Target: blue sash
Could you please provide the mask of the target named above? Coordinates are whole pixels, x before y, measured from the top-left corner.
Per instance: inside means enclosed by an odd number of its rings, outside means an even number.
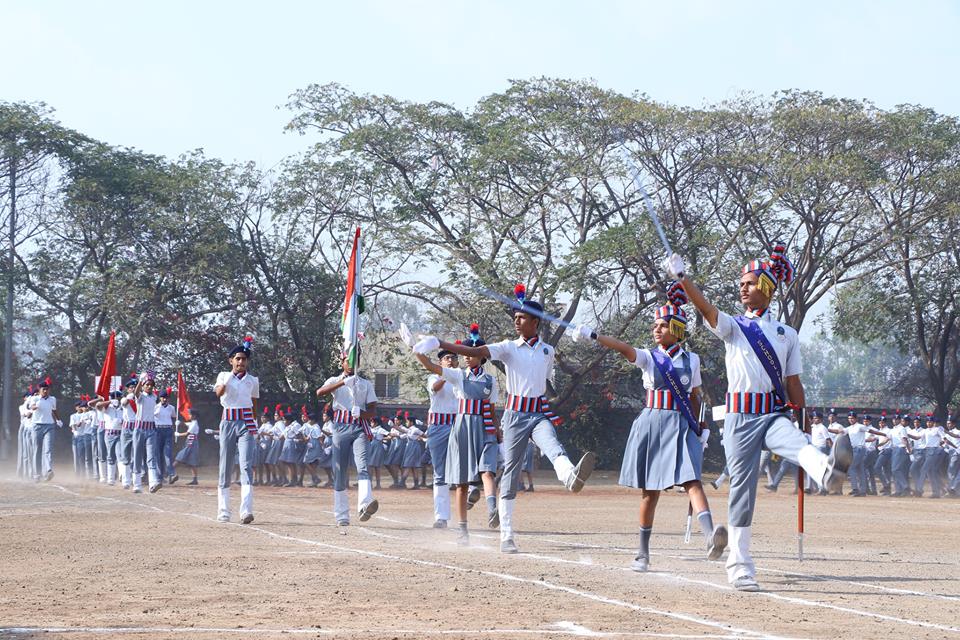
[[[682,385],[676,374],[671,359],[659,349],[649,349],[654,363],[670,390],[675,403],[679,408],[681,413],[687,420],[699,438],[702,430],[698,422],[694,417],[688,393],[684,385]]]
[[[775,394],[780,405],[779,409],[787,405],[787,396],[784,389],[782,367],[773,346],[762,331],[758,323],[742,316],[738,316],[734,318],[770,379],[773,385]]]

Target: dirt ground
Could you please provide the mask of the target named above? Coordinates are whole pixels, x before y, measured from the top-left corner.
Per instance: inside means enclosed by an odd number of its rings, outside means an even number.
[[[132,638],[327,637],[358,638],[485,638],[656,637],[679,638],[960,638],[960,500],[808,497],[804,563],[797,560],[795,496],[761,494],[754,529],[754,552],[763,593],[743,594],[729,589],[722,562],[706,562],[695,521],[693,542],[683,543],[687,504],[684,495],[670,491],[661,500],[653,535],[651,573],[638,574],[628,570],[636,544],[637,493],[615,486],[614,474],[599,472],[579,496],[565,493],[549,472],[539,472],[536,492],[520,494],[515,517],[520,555],[500,555],[495,531],[486,530],[483,501],[470,514],[472,547],[456,548],[454,530],[432,530],[432,492],[425,490],[379,490],[380,512],[365,525],[354,520],[345,536],[334,527],[330,489],[255,488],[255,524],[217,523],[215,479],[206,473],[198,486],[174,485],[154,494],[135,495],[120,488],[77,482],[64,471],[48,484],[23,483],[7,477],[0,482],[0,577],[0,637]],[[725,522],[726,492],[707,489],[718,521]]]

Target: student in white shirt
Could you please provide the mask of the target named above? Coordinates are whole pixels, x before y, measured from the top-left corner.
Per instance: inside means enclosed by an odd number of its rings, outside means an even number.
[[[74,405],[74,413],[71,414],[68,423],[68,428],[70,429],[72,438],[72,451],[75,475],[78,479],[83,477],[83,473],[81,465],[81,448],[84,435],[82,427],[82,409],[83,403],[78,400]]]
[[[120,401],[122,416],[118,448],[118,471],[123,489],[128,489],[132,486],[133,464],[134,459],[133,450],[133,434],[135,429],[137,408],[136,398],[134,394],[139,381],[134,373],[128,381],[125,388],[126,392]]]
[[[218,521],[229,522],[231,517],[230,502],[230,478],[235,454],[239,452],[239,461],[241,488],[240,521],[243,525],[254,522],[253,505],[253,482],[252,463],[254,458],[257,406],[259,395],[259,380],[247,371],[252,352],[252,339],[248,336],[227,355],[232,370],[218,373],[214,389],[222,407],[222,413],[219,431]]]
[[[134,393],[136,401],[136,417],[133,435],[133,493],[141,493],[144,474],[147,476],[149,493],[155,493],[162,487],[156,443],[157,435],[155,420],[155,411],[157,399],[155,393],[155,381],[152,372],[144,372],[138,379],[138,383]]]
[[[349,503],[347,492],[350,457],[352,453],[357,469],[358,515],[360,522],[367,521],[379,509],[379,503],[373,496],[367,461],[367,445],[371,436],[367,421],[376,416],[377,399],[372,382],[356,374],[348,354],[344,353],[341,358],[341,374],[327,379],[315,393],[319,397],[332,396],[331,406],[334,411],[332,445],[334,485],[334,517],[342,533],[346,533],[345,527],[349,526]]]
[[[54,476],[53,465],[53,452],[54,432],[55,428],[62,425],[57,409],[57,399],[50,394],[51,379],[48,377],[38,383],[39,393],[30,400],[28,407],[32,413],[33,431],[33,478],[37,483],[42,479],[49,482]]]
[[[18,437],[17,477],[23,479],[33,479],[33,443],[32,412],[28,407],[34,395],[34,388],[31,384],[28,391],[23,394],[23,400],[19,408],[20,419]]]
[[[893,479],[893,497],[907,497],[910,493],[909,468],[911,463],[910,458],[912,451],[912,441],[908,424],[908,418],[905,414],[897,416],[896,424],[891,431],[891,471]]]
[[[175,437],[185,437],[186,440],[184,445],[177,454],[174,463],[174,468],[178,463],[190,467],[192,478],[188,485],[198,485],[199,451],[199,425],[192,411],[188,411],[187,420],[184,424],[185,428],[184,432],[176,431]]]
[[[636,571],[647,572],[650,559],[649,545],[655,514],[661,491],[679,485],[685,489],[690,499],[690,504],[700,523],[709,560],[718,560],[727,546],[728,532],[723,525],[715,526],[701,480],[704,448],[710,433],[701,419],[701,373],[699,355],[682,348],[682,342],[686,337],[687,317],[681,306],[687,300],[680,294],[669,303],[654,310],[652,333],[655,348],[642,350],[610,336],[599,335],[589,326],[577,327],[575,339],[595,339],[603,346],[618,352],[629,362],[642,370],[642,383],[646,393],[646,405],[634,422],[627,440],[619,481],[619,485],[640,489],[641,497],[639,510],[640,536],[639,550],[631,568]]]
[[[173,446],[174,442],[174,425],[176,418],[176,409],[169,402],[169,398],[172,393],[172,389],[168,387],[159,392],[159,401],[155,409],[155,421],[157,432],[155,447],[155,456],[158,462],[161,481],[166,478],[171,486],[178,479],[174,470]]]
[[[842,435],[835,440],[831,454],[827,456],[811,444],[782,411],[786,405],[799,411],[805,408],[804,388],[800,376],[802,369],[799,341],[796,330],[774,319],[769,309],[779,282],[791,282],[794,273],[781,245],[776,245],[769,260],[755,260],[744,266],[739,279],[739,299],[746,313],[735,318],[722,312],[705,298],[700,290],[687,276],[684,261],[676,253],[667,259],[665,266],[669,275],[677,280],[702,316],[707,329],[724,341],[728,388],[724,435],[724,447],[730,475],[729,509],[730,549],[727,564],[728,581],[739,591],[757,591],[756,570],[750,554],[751,529],[755,504],[760,453],[764,447],[800,466],[822,487],[835,488],[843,483],[853,455],[848,436]],[[766,354],[762,362],[757,350]]]
[[[918,494],[923,495],[924,485],[928,478],[931,485],[931,493],[930,498],[939,499],[942,494],[941,472],[943,448],[944,431],[934,414],[928,414],[926,428],[924,428],[921,435],[923,444],[924,462],[917,484]]]
[[[522,470],[521,465],[530,437],[551,461],[558,478],[570,492],[579,492],[593,471],[596,457],[592,452],[585,453],[576,466],[571,462],[556,433],[556,425],[562,421],[551,409],[546,397],[548,381],[552,376],[555,356],[554,347],[542,341],[539,335],[542,304],[526,299],[526,288],[518,284],[514,291],[517,301],[510,305],[518,338],[475,347],[440,341],[434,336],[425,337],[413,347],[416,353],[428,353],[438,348],[465,356],[501,361],[505,365],[508,395],[501,423],[505,456],[504,471],[501,479],[499,508],[501,547],[502,553],[518,553],[518,548],[514,539],[513,516],[516,494]]]

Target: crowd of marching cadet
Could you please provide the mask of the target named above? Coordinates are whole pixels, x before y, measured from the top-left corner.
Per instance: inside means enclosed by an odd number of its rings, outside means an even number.
[[[889,417],[884,410],[876,419],[870,414],[859,415],[853,410],[841,412],[842,418],[835,409],[830,409],[825,415],[819,411],[810,412],[809,438],[812,444],[823,451],[829,451],[835,436],[844,433],[849,434],[854,454],[848,477],[850,487],[847,495],[854,497],[883,495],[897,497],[960,497],[960,433],[954,416],[948,416],[944,421],[931,413],[924,415],[898,412]],[[779,460],[765,450],[760,459],[760,472],[766,475],[765,489],[770,492],[777,492],[784,477],[794,477],[793,492],[797,491],[797,466],[786,459]],[[827,491],[818,487],[808,479],[805,488],[806,493],[826,495]],[[717,489],[726,478],[725,473],[711,483]],[[833,493],[841,496],[842,490]],[[928,483],[930,492],[926,493]]]
[[[114,391],[108,399],[82,396],[74,405],[67,427],[71,430],[74,470],[76,477],[142,492],[144,475],[151,493],[179,480],[178,469],[189,468],[192,478],[187,484],[197,485],[201,428],[189,408],[181,416],[170,402],[173,389],[157,389],[152,374],[146,373],[143,382],[131,375],[123,391]],[[273,407],[264,407],[256,438],[253,485],[292,487],[331,487],[333,483],[332,434],[334,414],[328,404],[321,412],[278,404]],[[429,489],[432,477],[428,426],[405,410],[398,410],[393,418],[373,418],[370,425],[373,436],[367,446],[367,465],[376,490],[382,488],[383,469],[390,477],[389,489]],[[53,479],[53,428],[64,427],[56,408],[56,398],[50,395],[50,382],[49,378],[28,389],[20,406],[17,474],[24,479],[37,481]],[[526,492],[535,490],[532,475],[535,446],[530,441],[523,465]],[[202,431],[218,440],[218,430],[207,428]],[[239,479],[239,466],[236,460],[235,475]]]
[[[146,474],[151,492],[178,480],[177,468],[189,468],[192,478],[187,484],[198,484],[200,426],[188,409],[181,417],[170,403],[172,389],[158,389],[148,373],[142,383],[136,376],[129,379],[125,391],[114,391],[109,399],[84,397],[76,402],[68,423],[72,436],[74,471],[80,477],[112,485],[118,483],[139,493]],[[813,445],[828,452],[835,434],[848,433],[855,453],[848,480],[850,496],[960,497],[960,433],[953,415],[942,421],[932,414],[882,413],[876,418],[850,410],[842,418],[833,408],[826,413],[811,411],[810,440]],[[254,485],[332,487],[332,410],[328,405],[321,413],[279,405],[264,408],[257,436]],[[383,469],[390,477],[388,488],[428,488],[430,458],[428,426],[400,409],[393,418],[374,418],[371,422],[373,438],[368,444],[367,459],[375,489],[381,488]],[[18,475],[28,480],[52,479],[52,429],[62,426],[48,378],[29,388],[20,407]],[[785,476],[794,478],[793,489],[796,493],[797,465],[764,451],[759,464],[767,492],[777,492]],[[530,441],[523,467],[527,490],[533,490],[534,445]],[[808,480],[805,489],[808,494],[827,492]],[[725,472],[711,483],[717,489],[726,479]],[[218,437],[214,429],[203,429],[209,436]],[[183,442],[174,456],[177,441]]]

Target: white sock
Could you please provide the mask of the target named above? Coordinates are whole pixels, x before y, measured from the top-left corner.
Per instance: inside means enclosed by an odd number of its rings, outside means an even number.
[[[218,516],[225,515],[229,517],[230,513],[230,488],[228,487],[224,488],[218,487]]]
[[[334,491],[334,514],[336,522],[343,521],[349,521],[349,502],[346,489],[341,491]]]
[[[372,499],[372,487],[370,479],[358,479],[358,513],[360,508],[369,503]]]
[[[241,500],[240,511],[241,517],[253,513],[253,496],[252,485],[248,484],[241,484],[240,494],[241,496]]]
[[[450,493],[448,485],[439,485],[435,483],[433,487],[435,515],[435,520],[439,520],[450,521]]]
[[[730,544],[728,558],[726,566],[729,582],[733,582],[738,578],[744,576],[752,577],[756,575],[755,567],[750,554],[751,527],[743,527],[729,526]]]
[[[499,502],[500,536],[502,541],[512,537],[513,533],[512,522],[512,517],[515,504],[515,499],[507,499],[501,498]]]
[[[797,458],[800,465],[806,472],[810,478],[814,479],[817,483],[822,485],[827,469],[828,456],[812,445],[808,444],[803,447],[798,453]]]
[[[558,480],[565,484],[570,474],[574,470],[575,466],[566,455],[561,455],[553,460],[553,464]]]

